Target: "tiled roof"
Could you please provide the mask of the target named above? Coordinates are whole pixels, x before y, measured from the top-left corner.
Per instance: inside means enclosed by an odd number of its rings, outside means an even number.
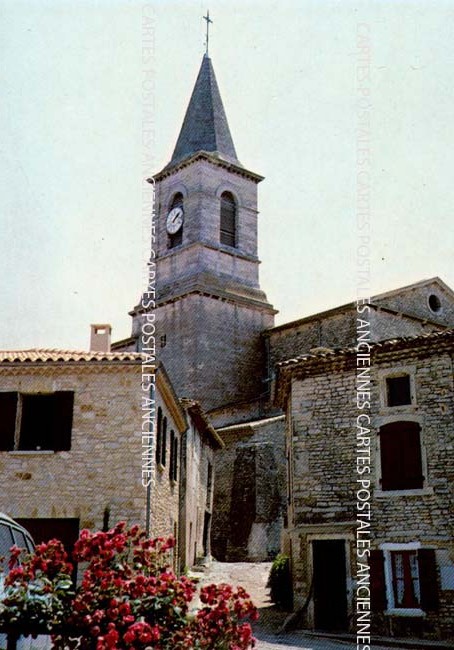
[[[195,153],[199,151],[209,152],[236,164],[240,165],[236,153],[212,64],[210,59],[206,54],[203,59],[177,142],[169,166],[172,166]]]
[[[83,363],[90,362],[112,362],[139,361],[142,354],[130,352],[109,352],[111,353],[52,349],[42,349],[36,348],[25,350],[0,350],[0,364],[35,363],[77,362]]]
[[[371,352],[378,351],[385,352],[428,345],[434,345],[435,347],[440,344],[454,341],[454,329],[449,329],[441,331],[432,332],[416,335],[383,340],[378,342],[370,342],[370,346]],[[303,365],[312,361],[321,360],[331,360],[337,358],[344,357],[356,354],[357,351],[355,346],[340,348],[323,348],[315,349],[311,352],[291,358],[277,364],[279,368]]]
[[[414,320],[421,321],[442,328],[448,328],[449,326],[431,318],[427,318],[403,311],[395,309],[380,302],[387,298],[432,284],[437,284],[447,293],[454,297],[454,292],[438,276],[386,292],[372,296],[367,304],[372,309],[378,311],[383,311]],[[355,309],[357,305],[356,301],[352,301],[305,317],[279,325],[270,328],[264,332],[265,336],[270,336],[276,333],[289,329],[294,329],[309,322],[324,319],[328,317]]]

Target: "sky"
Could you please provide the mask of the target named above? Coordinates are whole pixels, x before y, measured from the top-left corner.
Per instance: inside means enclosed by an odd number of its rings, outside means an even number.
[[[160,170],[170,159],[204,52],[204,14],[208,7],[213,23],[210,33],[210,52],[239,159],[245,167],[266,177],[259,187],[259,245],[261,286],[276,309],[278,324],[348,302],[356,297],[357,271],[358,124],[361,118],[358,35],[366,33],[370,59],[368,90],[370,173],[370,293],[375,294],[437,275],[454,287],[453,166],[454,86],[452,85],[454,1],[345,0],[221,1],[140,2],[124,0],[0,0],[1,119],[0,248],[1,300],[0,349],[40,347],[88,349],[90,323],[112,323],[114,341],[130,335],[129,311],[139,300],[148,244],[147,215],[143,215],[142,190],[144,179]]]

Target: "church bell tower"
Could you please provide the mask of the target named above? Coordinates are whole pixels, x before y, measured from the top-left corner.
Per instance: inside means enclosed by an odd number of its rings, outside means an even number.
[[[171,161],[154,177],[155,185],[156,251],[156,326],[157,356],[164,364],[178,395],[198,399],[206,410],[225,405],[257,399],[264,391],[264,353],[260,333],[274,324],[274,310],[259,287],[257,240],[257,185],[264,178],[245,168],[238,160],[210,58],[205,53]],[[139,306],[133,310],[133,337],[139,338],[143,312]]]

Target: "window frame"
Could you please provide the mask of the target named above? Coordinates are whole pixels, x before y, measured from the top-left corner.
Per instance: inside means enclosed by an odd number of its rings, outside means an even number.
[[[238,203],[235,196],[231,191],[226,189],[220,194],[220,206],[219,213],[220,217],[219,228],[219,241],[221,245],[230,248],[238,249]],[[223,221],[226,217],[225,212],[223,216],[223,202],[227,201],[228,196],[229,205],[232,207],[233,213],[233,230],[227,230],[224,226]],[[223,241],[223,238],[232,238],[233,244],[229,241]]]
[[[13,446],[0,450],[12,454],[50,454],[71,451],[73,439],[75,403],[75,391],[62,390],[26,392],[18,390],[14,391],[1,391],[0,394],[15,395],[15,416],[11,440]],[[25,428],[27,423],[24,414],[26,409],[34,410],[31,405],[36,398],[54,398],[54,404],[48,409],[49,425],[49,434],[50,441],[49,446],[42,447],[37,444],[35,449],[24,443],[23,439],[29,431]],[[55,432],[57,428],[61,436],[59,445],[55,444]]]
[[[168,419],[160,405],[157,414],[156,439],[155,460],[157,466],[160,471],[164,471],[166,465],[167,447],[167,437]]]
[[[381,424],[377,430],[377,475],[378,487],[383,494],[392,493],[402,494],[403,493],[420,493],[427,485],[427,465],[425,457],[425,452],[423,444],[422,427],[418,420],[410,419],[402,419],[398,418]],[[383,433],[383,429],[391,425],[400,425],[412,424],[419,428],[417,432],[419,435],[419,444],[420,466],[422,481],[421,487],[401,487],[383,488],[383,464],[382,447]]]
[[[427,453],[424,438],[424,421],[421,416],[411,415],[405,415],[405,417],[387,416],[377,418],[375,423],[376,433],[375,453],[376,461],[376,472],[374,496],[380,498],[387,498],[417,495],[421,496],[426,495],[431,495],[435,492],[430,484],[428,474]],[[420,446],[421,456],[422,474],[424,478],[422,488],[412,488],[393,490],[382,490],[382,468],[381,447],[379,431],[384,425],[401,421],[413,422],[420,425]]]
[[[378,373],[380,402],[380,408],[383,413],[400,413],[404,411],[414,411],[417,407],[417,397],[415,377],[416,373],[416,366],[410,365],[408,366],[402,366],[380,369]],[[388,379],[398,378],[405,376],[409,376],[410,390],[410,403],[401,405],[390,406],[388,403]]]
[[[173,428],[170,431],[170,449],[169,472],[169,479],[171,483],[176,484],[178,480],[178,450],[179,446],[178,437]]]
[[[407,543],[382,543],[379,548],[383,551],[384,557],[384,570],[387,604],[387,608],[384,612],[385,615],[390,615],[410,617],[422,617],[426,616],[426,612],[421,608],[421,581],[419,571],[419,563],[418,552],[421,548],[421,542],[411,542]],[[392,554],[399,553],[415,553],[417,559],[419,602],[419,606],[415,607],[403,607],[396,605],[395,598],[395,583],[393,569],[393,563]]]
[[[411,380],[410,375],[405,373],[406,374],[401,374],[389,376],[385,377],[386,387],[386,393],[387,407],[393,408],[412,405]],[[408,401],[404,401],[400,403],[391,403],[392,399],[397,397],[397,395],[393,394],[393,382],[398,382],[401,380],[406,380],[405,393],[408,389]]]

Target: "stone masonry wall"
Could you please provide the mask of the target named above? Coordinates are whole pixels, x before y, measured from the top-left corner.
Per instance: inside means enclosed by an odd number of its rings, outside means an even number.
[[[180,532],[180,539],[184,541],[184,548],[180,551],[181,568],[190,567],[195,564],[197,560],[204,557],[204,537],[205,513],[212,513],[215,476],[214,471],[215,457],[214,450],[202,437],[192,421],[183,440],[184,471],[185,477],[183,489],[181,496],[182,519],[181,524],[183,528]],[[210,464],[212,469],[210,490],[208,490],[208,468]],[[207,552],[209,553],[209,539]]]
[[[2,368],[0,376],[0,391],[38,392],[75,391],[71,450],[58,452],[0,452],[0,471],[2,478],[0,509],[14,518],[79,518],[81,528],[101,529],[107,518],[109,527],[121,520],[145,526],[146,510],[146,491],[141,482],[142,451],[141,446],[141,410],[140,365],[94,368],[88,364],[82,368],[62,365],[56,368],[15,368],[14,375]],[[167,481],[158,479],[152,497],[152,534],[173,534],[172,519],[176,521],[178,516],[178,493],[174,494],[173,500],[169,497]],[[160,507],[165,499],[167,505]]]
[[[284,425],[283,418],[274,418],[269,420],[218,430],[227,447],[216,453],[216,475],[212,533],[212,551],[215,559],[231,561],[249,560],[256,561],[266,560],[276,555],[280,548],[280,539],[285,511],[286,485],[284,446]]]
[[[394,617],[395,632],[399,627],[402,634],[445,638],[454,633],[454,585],[445,578],[445,588],[441,589],[441,576],[454,571],[454,438],[453,362],[451,353],[437,353],[436,343],[430,352],[415,349],[391,353],[376,353],[373,359],[372,424],[373,546],[378,549],[381,544],[419,542],[423,547],[436,549],[440,601],[439,612],[427,612],[424,620]],[[356,517],[356,407],[355,368],[346,363],[341,367],[314,370],[307,378],[293,379],[289,407],[291,412],[287,432],[287,443],[292,453],[292,500],[289,510],[289,530],[294,529],[286,538],[286,549],[292,552],[294,583],[297,606],[304,602],[309,590],[310,541],[306,534],[339,534],[347,539],[353,534]],[[379,480],[378,428],[384,424],[400,420],[414,420],[421,424],[423,463],[426,479],[423,489],[399,493],[382,491]],[[410,406],[388,407],[384,396],[386,374],[407,370],[414,379],[414,401]],[[390,616],[376,619],[377,632],[391,634]]]
[[[202,295],[192,294],[176,302],[164,305],[155,309],[158,338],[162,333],[166,335],[166,345],[158,350],[159,358],[163,363],[179,396],[193,398],[200,401],[205,411],[226,403],[256,398],[263,390],[264,349],[260,333],[269,323],[270,316],[260,310],[226,302]]]

